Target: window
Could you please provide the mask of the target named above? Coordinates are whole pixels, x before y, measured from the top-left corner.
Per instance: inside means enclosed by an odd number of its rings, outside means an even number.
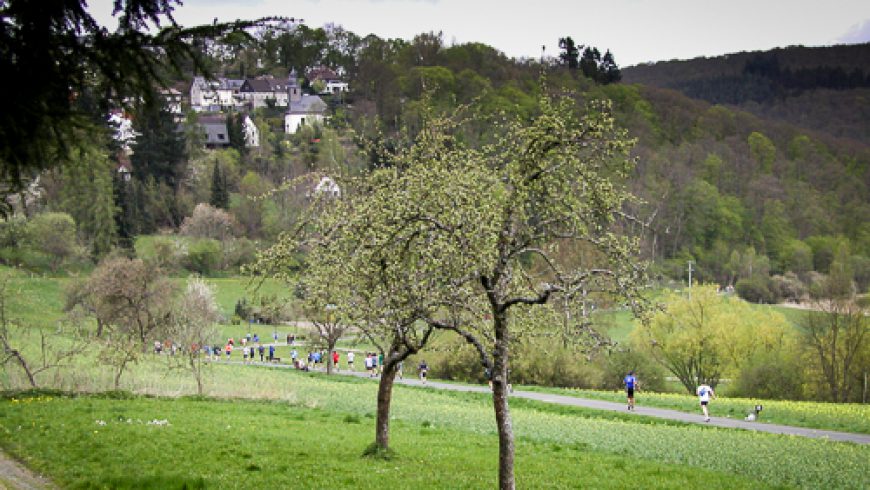
[[[218,139],[222,141],[225,140],[225,135],[221,133],[218,133],[217,135]]]

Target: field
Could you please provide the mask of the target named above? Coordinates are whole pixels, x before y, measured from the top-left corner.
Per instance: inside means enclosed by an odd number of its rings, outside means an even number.
[[[208,392],[214,399],[152,397],[189,392],[191,381],[177,372],[160,375],[152,366],[142,366],[127,384],[141,395],[107,396],[9,395],[0,404],[0,444],[11,454],[68,487],[104,486],[161,487],[184,483],[222,488],[255,485],[312,487],[311,480],[331,474],[338,487],[345,488],[368,482],[386,482],[400,488],[420,487],[472,488],[491,485],[495,480],[497,442],[489,397],[481,394],[460,394],[397,385],[394,397],[393,447],[398,455],[389,461],[363,459],[360,455],[372,437],[376,382],[365,379],[350,379],[251,366],[213,365]],[[642,475],[648,486],[669,487],[704,484],[722,487],[794,486],[808,488],[858,488],[870,485],[866,469],[870,448],[864,446],[657,421],[620,413],[611,414],[514,399],[512,411],[518,443],[518,478],[521,487],[581,486],[586,487],[626,487]]]
[[[88,351],[64,371],[41,373],[39,381],[65,392],[7,392],[0,400],[0,445],[8,453],[67,488],[219,488],[356,487],[367,485],[389,488],[481,488],[495,485],[498,441],[489,396],[397,386],[393,398],[392,446],[396,455],[387,460],[361,456],[373,437],[376,381],[221,362],[207,366],[205,397],[188,397],[196,390],[192,375],[170,367],[167,356],[147,356],[122,377],[123,392],[106,392],[112,385],[111,371],[95,362],[95,354]],[[870,447],[793,437],[718,428],[513,399],[511,405],[517,442],[517,476],[519,488],[624,488],[638,485],[656,488],[699,486],[738,488],[790,487],[809,488],[870,488]],[[762,421],[870,433],[870,410],[865,406],[720,398],[711,405],[714,415],[741,417],[755,402],[765,405]],[[35,278],[16,272],[11,282],[10,311],[25,325],[47,328],[61,317],[63,280]],[[223,312],[231,313],[236,300],[249,292],[244,279],[212,279]],[[639,404],[697,412],[693,396],[639,392]],[[276,329],[266,325],[224,325],[219,335],[239,337],[251,331],[268,340]],[[622,402],[623,393],[522,387]],[[8,389],[24,387],[20,372],[8,364],[0,375],[0,386]],[[286,292],[283,284],[266,283],[266,294]],[[617,312],[612,329],[625,330],[627,321]],[[277,355],[287,358],[290,348],[280,344]],[[293,327],[278,327],[280,342]]]

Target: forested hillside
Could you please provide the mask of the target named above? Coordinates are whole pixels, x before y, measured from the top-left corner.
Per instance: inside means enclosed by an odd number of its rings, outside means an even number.
[[[576,94],[577,100],[610,99],[617,119],[636,139],[637,168],[629,185],[642,200],[627,210],[638,219],[624,224],[643,238],[643,250],[661,277],[683,280],[690,260],[699,280],[734,286],[749,300],[770,302],[807,297],[835,265],[845,270],[861,293],[870,285],[870,159],[867,104],[870,45],[786,49],[683,62],[669,62],[626,69],[621,83],[613,54],[590,49],[569,53],[543,60],[511,60],[492,47],[479,44],[447,45],[438,33],[421,34],[410,40],[362,37],[335,26],[315,29],[297,25],[199,46],[217,76],[242,77],[269,75],[286,80],[290,70],[324,66],[345,73],[350,93],[324,97],[329,107],[328,121],[287,135],[283,129],[283,108],[272,106],[246,111],[260,132],[260,146],[248,148],[241,138],[239,112],[216,114],[230,122],[229,148],[207,150],[195,125],[203,115],[189,110],[180,126],[166,112],[143,107],[132,118],[137,136],[129,163],[119,161],[118,142],[97,134],[69,165],[43,173],[32,193],[19,196],[18,216],[2,225],[0,260],[34,269],[65,270],[97,261],[115,246],[132,247],[138,236],[164,232],[141,252],[159,258],[165,267],[208,274],[235,271],[292,224],[316,181],[324,175],[351,175],[384,164],[377,147],[396,150],[417,130],[423,107],[450,113],[463,106],[468,120],[465,137],[471,144],[492,137],[487,117],[501,113],[527,117],[536,113],[542,74],[548,91]],[[70,247],[60,247],[67,237],[44,238],[50,230],[73,229]],[[167,81],[182,92],[189,90],[193,73]],[[295,185],[264,200],[255,198],[293,178]],[[130,164],[133,178],[125,182],[112,170]],[[300,75],[301,86],[313,94],[312,82]]]
[[[678,90],[691,97],[714,103],[735,105],[760,116],[790,122],[800,126],[825,132],[835,136],[859,140],[865,144],[870,143],[870,43],[827,47],[790,47],[761,52],[744,52],[723,56],[679,61],[675,60],[631,67],[624,70],[625,82]]]

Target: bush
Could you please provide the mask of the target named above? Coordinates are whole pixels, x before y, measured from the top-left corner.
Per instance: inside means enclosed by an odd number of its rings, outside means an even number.
[[[203,275],[207,275],[219,269],[222,256],[220,243],[212,239],[204,239],[193,242],[188,248],[188,252],[186,260],[186,268],[191,271]]]
[[[808,289],[795,273],[789,272],[783,275],[773,276],[770,281],[770,287],[774,296],[789,301],[796,302],[800,302],[808,296]]]
[[[749,279],[742,279],[738,281],[735,287],[738,295],[743,299],[749,302],[756,303],[761,303],[774,304],[779,302],[779,297],[769,288],[769,279],[762,276],[757,276]]]
[[[666,374],[659,364],[644,353],[629,350],[627,351],[617,351],[602,353],[595,359],[602,371],[602,380],[600,388],[618,390],[623,388],[623,380],[628,371],[634,371],[637,376],[640,388],[644,390],[661,392],[665,390],[665,381]]]
[[[804,371],[797,357],[781,352],[766,352],[756,355],[744,364],[736,378],[733,387],[732,396],[740,396],[752,398],[779,399],[791,399],[796,400],[804,398],[802,375]]]
[[[234,240],[222,242],[223,250],[222,269],[237,269],[247,264],[251,263],[255,260],[257,251],[256,243],[246,238],[240,238]]]
[[[150,247],[146,250],[136,251],[141,259],[170,273],[180,269],[185,258],[186,252],[184,244],[177,239],[170,236],[156,236],[151,240]]]
[[[185,218],[180,230],[180,234],[201,238],[209,238],[222,241],[233,237],[238,226],[236,220],[227,212],[204,203],[199,203],[194,209],[192,216]]]
[[[48,267],[55,273],[67,260],[76,260],[86,256],[85,250],[77,242],[75,222],[71,216],[65,213],[43,213],[33,217],[26,225],[26,238],[25,242],[31,249],[39,252],[48,258]]]

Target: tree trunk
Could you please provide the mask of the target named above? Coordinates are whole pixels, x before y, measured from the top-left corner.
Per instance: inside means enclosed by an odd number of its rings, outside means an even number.
[[[515,490],[514,467],[514,461],[515,451],[511,417],[508,400],[509,387],[508,380],[509,353],[507,320],[505,313],[499,313],[494,316],[496,343],[493,359],[493,399],[499,438],[499,488],[503,490]]]
[[[25,360],[18,350],[10,349],[8,343],[4,342],[5,346],[7,350],[16,360],[22,369],[25,373],[32,388],[36,389],[37,385],[34,374]]]
[[[388,449],[389,445],[389,422],[392,391],[396,374],[397,362],[387,360],[383,368],[383,372],[380,378],[378,390],[377,403],[376,435],[375,444],[380,449]]]

